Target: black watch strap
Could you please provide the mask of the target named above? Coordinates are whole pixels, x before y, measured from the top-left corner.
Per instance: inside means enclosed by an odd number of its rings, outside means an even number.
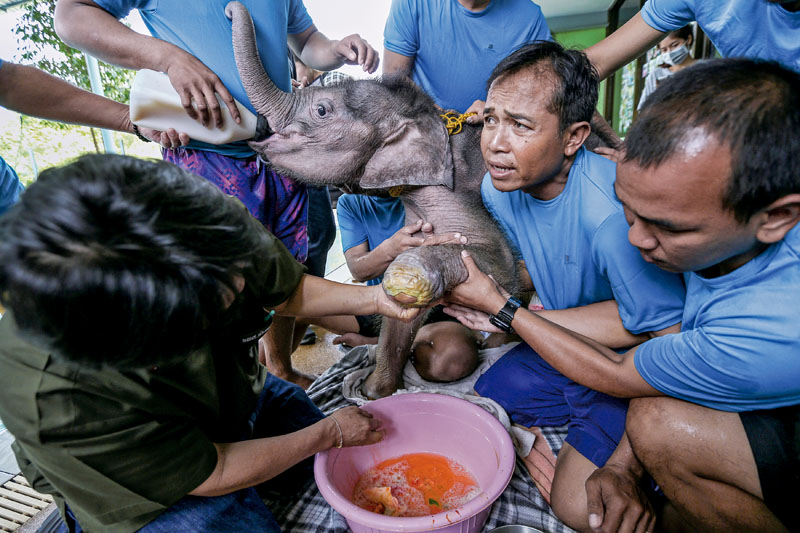
[[[517,310],[523,303],[517,298],[512,296],[507,301],[503,308],[494,315],[490,315],[489,319],[492,324],[507,333],[513,333],[513,329],[511,325],[515,314]]]

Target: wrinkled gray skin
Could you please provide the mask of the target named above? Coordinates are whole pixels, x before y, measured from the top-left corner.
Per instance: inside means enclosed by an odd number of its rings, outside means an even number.
[[[430,284],[427,294],[416,303],[422,307],[442,297],[446,291],[465,280],[468,274],[460,256],[461,249],[467,248],[480,268],[513,293],[518,293],[519,284],[515,258],[505,238],[482,204],[479,185],[486,171],[480,149],[480,127],[466,125],[460,134],[449,136],[432,100],[411,82],[401,77],[372,80],[354,80],[334,87],[309,87],[291,94],[284,93],[273,84],[263,68],[254,43],[253,25],[246,8],[238,2],[230,2],[225,11],[233,23],[233,42],[237,66],[249,99],[258,112],[266,117],[275,134],[250,147],[265,155],[278,172],[303,182],[315,185],[334,185],[356,192],[386,196],[390,187],[404,185],[400,197],[406,209],[406,225],[421,219],[432,223],[436,233],[459,232],[468,238],[468,245],[445,245],[415,248],[400,254],[384,274],[384,288],[391,296],[407,287],[406,293],[418,298],[413,286],[421,282]],[[381,326],[376,369],[367,380],[365,393],[374,398],[386,396],[403,387],[402,372],[415,335],[422,322],[422,316],[409,324],[385,318]]]

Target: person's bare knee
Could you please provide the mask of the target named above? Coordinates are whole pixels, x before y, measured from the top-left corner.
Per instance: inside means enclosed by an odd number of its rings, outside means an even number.
[[[587,499],[585,485],[588,478],[598,467],[570,445],[565,443],[559,452],[551,495],[551,507],[558,518],[570,527],[579,531],[591,531],[588,521]]]
[[[750,445],[738,414],[711,409],[672,398],[650,398],[631,401],[627,419],[628,435],[634,453],[662,489],[681,518],[696,529],[778,531],[783,527],[764,504],[757,469]]]

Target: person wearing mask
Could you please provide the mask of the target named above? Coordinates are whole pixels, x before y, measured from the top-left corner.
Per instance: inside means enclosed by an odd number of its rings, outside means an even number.
[[[697,60],[692,56],[691,49],[694,40],[693,25],[687,25],[680,29],[671,32],[657,44],[658,55],[651,63],[657,66],[646,78],[644,88],[637,109],[641,109],[646,99],[656,88],[658,83],[670,75],[694,64]]]
[[[757,58],[776,61],[793,70],[800,71],[800,0],[649,0],[634,17],[612,34],[586,50],[587,55],[595,66],[601,80],[639,56],[666,36],[668,32],[675,31],[694,21],[710,40],[723,57],[740,57]]]

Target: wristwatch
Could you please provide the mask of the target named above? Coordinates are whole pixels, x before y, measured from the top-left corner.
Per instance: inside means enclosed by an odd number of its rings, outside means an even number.
[[[489,319],[492,324],[507,333],[513,333],[514,331],[511,325],[514,316],[517,310],[523,303],[517,298],[512,296],[507,301],[503,308],[494,315],[489,315]]]

